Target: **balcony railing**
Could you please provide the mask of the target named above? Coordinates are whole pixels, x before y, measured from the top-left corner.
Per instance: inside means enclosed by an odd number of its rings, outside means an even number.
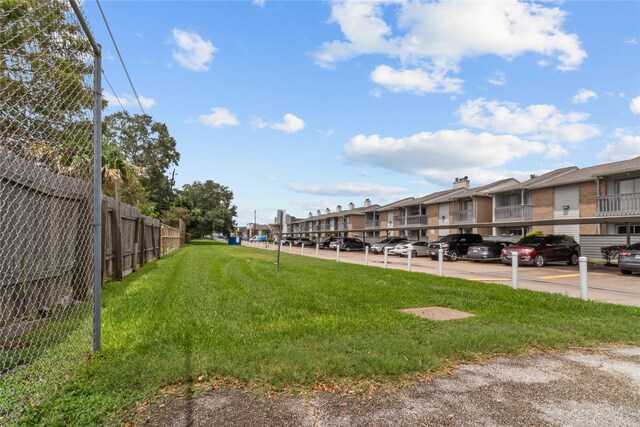
[[[378,220],[366,220],[365,223],[365,228],[379,228],[380,226],[380,221]]]
[[[532,205],[510,205],[512,206],[495,207],[495,222],[503,221],[526,220],[532,219]]]
[[[453,211],[452,214],[452,221],[454,224],[467,223],[472,223],[473,221],[473,211],[471,210],[466,210],[462,211]]]
[[[410,215],[408,216],[398,216],[394,217],[394,227],[402,226],[407,225],[418,225],[422,224],[427,225],[427,215]]]
[[[640,193],[632,193],[628,194],[611,195],[596,197],[596,202],[597,216],[611,216],[634,215],[640,215]]]

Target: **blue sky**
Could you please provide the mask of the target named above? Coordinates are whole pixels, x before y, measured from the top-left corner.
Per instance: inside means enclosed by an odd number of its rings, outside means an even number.
[[[296,216],[354,202],[359,207],[366,197],[379,204],[449,188],[456,177],[469,176],[473,187],[511,176],[525,180],[529,175],[569,165],[581,167],[640,156],[640,2],[552,2],[465,2],[369,1],[365,2],[259,1],[101,1],[102,6],[146,111],[168,126],[182,156],[177,172],[177,185],[210,179],[232,188],[239,211],[238,224],[252,222],[255,209],[260,223],[271,221],[279,207]],[[85,0],[84,7],[95,36],[104,49],[103,67],[118,96],[133,114],[139,111],[94,0]],[[107,88],[111,112],[121,109]]]

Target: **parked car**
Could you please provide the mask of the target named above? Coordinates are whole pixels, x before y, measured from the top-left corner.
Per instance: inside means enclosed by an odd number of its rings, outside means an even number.
[[[506,264],[511,264],[512,260],[512,252],[518,252],[518,263],[533,265],[540,267],[549,262],[565,261],[570,265],[577,265],[579,260],[580,252],[580,246],[572,237],[561,235],[549,235],[545,236],[534,236],[524,237],[515,244],[503,249],[501,253],[501,261]]]
[[[297,239],[298,238],[290,237],[283,237],[281,242],[282,246],[289,245],[290,243],[292,246]]]
[[[378,242],[371,245],[371,252],[377,254],[383,254],[386,247],[390,248],[390,252],[398,243],[406,241],[408,237],[390,237]]]
[[[389,255],[394,255],[401,256],[402,248],[405,245],[410,243],[414,243],[415,242],[410,240],[406,239],[396,244],[393,248],[389,250]]]
[[[339,246],[341,251],[346,251],[348,252],[354,250],[364,250],[365,246],[370,246],[370,244],[366,243],[361,240],[357,238],[353,238],[343,237],[345,238],[340,238],[334,242],[330,243],[330,248],[335,249]]]
[[[619,251],[618,256],[618,264],[620,272],[627,275],[636,272],[640,272],[640,243],[636,243],[631,245],[625,249]]]
[[[504,248],[513,245],[513,242],[507,241],[485,241],[479,245],[470,246],[467,253],[468,258],[475,261],[495,261],[500,262],[501,253]]]
[[[304,244],[305,247],[314,246],[315,248],[316,242],[308,238],[306,238],[302,237],[304,238],[299,238],[295,240],[294,239],[293,245],[296,246],[301,246]]]
[[[452,234],[445,236],[439,240],[429,244],[429,255],[433,261],[438,259],[438,250],[442,248],[443,250],[443,255],[451,261],[456,261],[461,256],[467,255],[470,246],[477,245],[483,242],[482,235],[468,233],[464,234]]]
[[[395,254],[406,257],[408,257],[410,252],[412,257],[425,256],[429,256],[428,243],[427,241],[407,241],[407,242],[396,245],[396,248],[394,250]]]
[[[336,237],[329,237],[320,243],[320,249],[330,249],[330,244],[336,241],[340,238]]]
[[[265,235],[256,235],[258,236],[253,236],[248,240],[251,242],[266,242],[267,240],[267,236]]]

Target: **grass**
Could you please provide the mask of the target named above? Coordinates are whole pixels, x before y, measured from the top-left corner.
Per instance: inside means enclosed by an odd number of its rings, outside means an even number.
[[[362,382],[389,384],[442,371],[461,361],[484,359],[495,354],[521,353],[533,349],[559,349],[574,346],[592,346],[604,343],[640,343],[640,309],[578,300],[552,294],[513,289],[503,286],[300,257],[283,253],[280,274],[275,273],[275,252],[196,241],[164,259],[149,264],[120,283],[108,283],[104,293],[102,354],[88,363],[60,389],[38,407],[31,408],[19,422],[26,425],[93,425],[116,424],[135,418],[135,408],[167,386],[203,381],[233,381],[242,385],[276,390],[313,388],[321,384],[355,384]],[[398,312],[399,308],[438,305],[471,312],[477,317],[449,322],[433,322]]]

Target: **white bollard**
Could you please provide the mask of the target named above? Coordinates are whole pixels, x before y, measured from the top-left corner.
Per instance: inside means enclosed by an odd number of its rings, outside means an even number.
[[[408,255],[408,271],[411,272],[412,270],[412,250],[409,250]]]
[[[369,247],[370,246],[365,246],[365,266],[368,266]]]
[[[388,263],[388,247],[385,247],[384,250],[384,268],[387,269]]]
[[[518,252],[513,251],[512,253],[511,251],[512,261],[512,286],[514,289],[518,289]]]
[[[301,246],[301,255],[304,255],[304,242]]]
[[[581,298],[584,300],[588,300],[588,291],[587,268],[587,257],[580,256],[579,259],[580,283],[580,288]]]
[[[289,252],[291,255],[292,251],[292,242],[289,242]]]
[[[336,247],[336,262],[339,262],[340,260],[340,247],[339,243]]]
[[[318,258],[319,258],[319,243],[316,243],[316,253],[315,257]]]
[[[439,276],[443,276],[443,259],[444,257],[442,248],[439,248],[438,251],[438,272]]]

